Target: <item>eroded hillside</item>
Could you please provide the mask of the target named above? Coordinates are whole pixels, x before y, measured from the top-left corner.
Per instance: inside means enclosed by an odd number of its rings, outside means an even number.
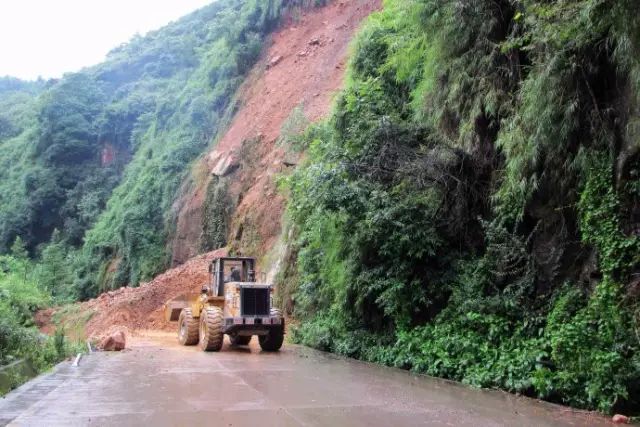
[[[179,295],[197,292],[208,277],[207,264],[215,256],[229,252],[257,256],[261,262],[260,270],[273,272],[276,259],[264,255],[272,251],[280,236],[285,201],[276,188],[278,176],[293,169],[301,154],[291,148],[286,140],[287,134],[298,135],[310,124],[326,117],[336,94],[344,82],[350,44],[363,19],[381,6],[378,0],[331,1],[327,6],[308,10],[299,16],[289,16],[284,25],[273,34],[267,47],[239,90],[238,107],[227,129],[215,144],[213,149],[194,165],[191,176],[182,186],[182,195],[174,204],[177,216],[177,229],[173,241],[173,268],[136,288],[124,287],[106,292],[71,310],[80,313],[79,317],[61,312],[58,316],[70,323],[84,317],[90,318],[84,330],[88,337],[97,337],[116,329],[134,330],[175,328],[163,320],[162,311],[164,302]],[[41,316],[41,323],[46,327],[48,311]],[[217,240],[211,239],[215,230]],[[212,224],[220,224],[214,231]]]
[[[223,246],[232,235],[230,250],[262,254],[278,236],[284,201],[276,194],[274,177],[290,160],[275,142],[285,119],[295,110],[301,126],[322,117],[329,109],[333,93],[340,87],[345,71],[347,47],[358,25],[380,3],[375,1],[273,0],[219,0],[156,31],[135,38],[110,52],[105,62],[55,80],[30,84],[14,79],[0,79],[0,178],[0,262],[0,350],[2,362],[27,355],[39,359],[44,367],[65,356],[64,348],[55,353],[52,339],[46,346],[40,343],[31,315],[40,308],[80,300],[92,300],[81,307],[83,315],[94,315],[88,333],[117,324],[136,327],[148,326],[147,308],[158,306],[176,290],[191,290],[200,285],[187,275],[169,285],[162,281],[135,290],[171,265],[186,262],[188,257]],[[122,308],[129,306],[147,307],[141,311]],[[221,148],[212,154],[206,152],[217,145]],[[98,300],[92,298],[110,290]]]
[[[228,129],[216,144],[214,149],[195,166],[190,183],[185,186],[183,196],[175,203],[179,211],[176,235],[173,240],[173,265],[179,264],[203,251],[229,245],[232,251],[255,254],[262,259],[264,269],[270,268],[273,260],[263,258],[273,247],[280,233],[284,202],[276,187],[276,176],[297,162],[297,156],[286,144],[278,143],[284,125],[305,126],[326,116],[336,92],[343,84],[350,43],[361,21],[380,6],[380,0],[331,1],[328,6],[306,12],[274,33],[262,60],[254,68],[240,90],[240,107]]]

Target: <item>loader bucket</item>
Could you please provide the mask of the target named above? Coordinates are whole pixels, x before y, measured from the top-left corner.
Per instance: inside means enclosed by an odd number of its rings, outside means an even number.
[[[182,295],[170,300],[164,304],[165,318],[167,322],[174,321],[178,321],[181,310],[190,306],[191,300],[193,300],[193,296],[186,295]]]

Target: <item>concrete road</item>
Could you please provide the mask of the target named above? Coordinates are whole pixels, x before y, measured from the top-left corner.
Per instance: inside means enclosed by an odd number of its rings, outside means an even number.
[[[0,425],[25,425],[191,426],[429,426],[548,426],[609,425],[605,418],[499,392],[477,390],[440,380],[413,375],[407,372],[339,358],[302,347],[289,345],[277,354],[262,353],[253,341],[250,348],[231,349],[227,342],[221,353],[203,353],[192,347],[179,347],[172,334],[150,333],[134,339],[129,350],[119,353],[94,353],[82,359],[79,367],[73,367],[70,362],[59,365],[54,371],[24,385],[0,401]]]

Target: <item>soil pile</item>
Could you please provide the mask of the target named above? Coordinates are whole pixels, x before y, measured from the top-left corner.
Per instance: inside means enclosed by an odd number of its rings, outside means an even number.
[[[34,318],[34,323],[42,333],[49,335],[53,335],[55,331],[55,327],[52,320],[53,316],[56,311],[54,308],[47,308],[47,309],[36,311]]]
[[[176,328],[175,324],[164,321],[163,308],[164,303],[171,299],[186,293],[197,293],[208,280],[208,266],[213,258],[226,255],[224,248],[194,258],[179,267],[169,270],[137,288],[129,288],[125,287],[105,293],[96,298],[81,304],[82,311],[93,313],[86,326],[86,337],[99,337],[104,336],[116,330],[132,331],[139,329],[149,329],[172,330]]]

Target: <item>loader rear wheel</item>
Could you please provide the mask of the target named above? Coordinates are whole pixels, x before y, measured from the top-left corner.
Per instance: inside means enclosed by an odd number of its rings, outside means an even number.
[[[284,339],[284,319],[279,309],[272,308],[270,313],[272,317],[276,316],[281,318],[281,325],[277,328],[271,329],[267,335],[263,335],[259,336],[259,344],[263,351],[273,352],[279,350],[282,346]]]
[[[252,336],[242,336],[236,335],[230,337],[230,341],[232,346],[238,346],[247,345],[251,342]]]
[[[189,346],[197,344],[199,339],[198,330],[198,320],[193,317],[191,308],[186,308],[181,311],[178,324],[179,326],[178,335],[178,339],[181,345]]]
[[[200,346],[203,351],[219,351],[222,347],[224,334],[223,333],[223,315],[221,309],[217,307],[210,307],[203,309],[200,319]]]

